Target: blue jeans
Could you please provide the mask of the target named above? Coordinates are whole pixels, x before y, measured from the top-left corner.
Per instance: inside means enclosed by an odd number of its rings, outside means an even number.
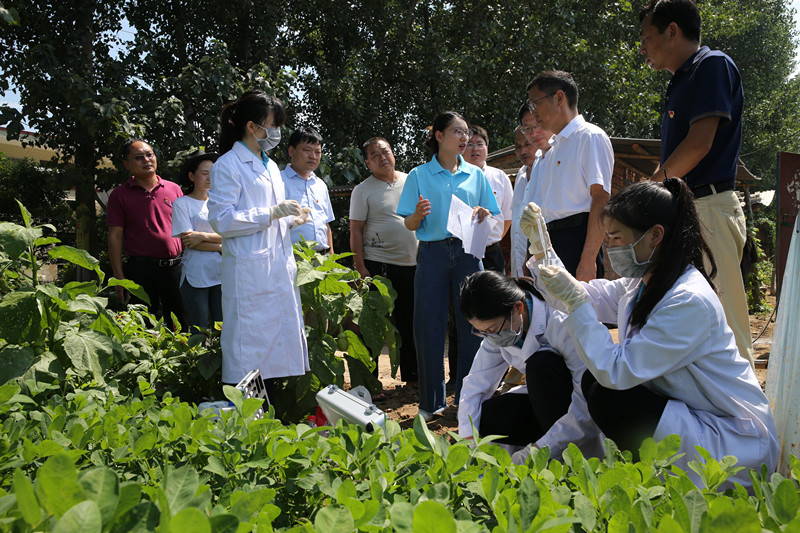
[[[215,322],[221,322],[223,319],[221,297],[221,285],[215,285],[210,287],[200,288],[193,287],[185,278],[180,287],[180,291],[183,301],[186,315],[189,326],[195,326],[204,328],[208,328]]]
[[[449,304],[452,298],[456,318],[458,345],[458,364],[454,402],[458,403],[463,378],[469,373],[474,357],[480,345],[481,339],[471,333],[471,327],[461,313],[459,293],[461,284],[468,276],[482,269],[481,261],[464,251],[461,239],[451,238],[445,240],[419,243],[414,289],[414,334],[418,362],[420,409],[431,413],[447,407],[444,374],[444,348],[447,329]]]

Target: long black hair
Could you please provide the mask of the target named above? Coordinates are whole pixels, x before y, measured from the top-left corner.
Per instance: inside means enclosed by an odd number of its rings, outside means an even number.
[[[523,300],[528,291],[538,298],[542,299],[541,295],[534,286],[534,280],[526,277],[509,277],[490,270],[475,272],[464,280],[460,289],[460,309],[465,319],[490,320],[508,315],[516,303]]]
[[[224,106],[221,115],[220,154],[224,154],[232,148],[235,142],[243,138],[247,124],[250,120],[260,125],[266,120],[271,112],[273,113],[274,125],[278,127],[282,126],[288,117],[283,103],[277,98],[256,90],[243,93],[235,102],[230,102]]]
[[[439,113],[435,118],[429,136],[425,142],[426,146],[430,149],[433,154],[437,154],[439,150],[439,144],[435,135],[437,131],[443,131],[448,127],[456,120],[460,119],[466,123],[467,122],[462,115],[454,111],[445,111]]]
[[[650,278],[639,300],[635,303],[630,319],[631,326],[642,327],[653,309],[684,272],[688,265],[692,265],[699,270],[713,288],[712,278],[716,273],[716,265],[711,251],[703,236],[700,221],[696,210],[693,193],[681,179],[668,178],[662,183],[644,181],[628,186],[608,201],[602,213],[603,218],[610,217],[633,229],[637,239],[657,223],[665,228],[664,238],[653,255],[653,265]],[[708,259],[711,267],[710,273],[705,270],[704,253]]]

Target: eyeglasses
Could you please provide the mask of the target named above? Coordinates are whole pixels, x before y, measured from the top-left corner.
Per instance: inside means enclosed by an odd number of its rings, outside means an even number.
[[[536,110],[537,102],[549,97],[554,96],[552,95],[556,93],[549,93],[539,98],[533,99],[528,101],[532,109],[532,110]]]
[[[466,148],[482,148],[487,146],[487,145],[483,140],[476,142],[468,142],[466,146],[468,147]]]
[[[501,331],[502,331],[504,326],[508,319],[508,317],[506,317],[496,331],[490,332],[478,330],[473,327],[471,331],[473,335],[483,338],[495,336]]]
[[[458,136],[463,136],[469,139],[473,136],[469,129],[463,129],[458,127],[454,127],[450,129]]]
[[[530,135],[536,130],[540,128],[539,126],[522,126],[521,129],[522,133],[526,135]]]

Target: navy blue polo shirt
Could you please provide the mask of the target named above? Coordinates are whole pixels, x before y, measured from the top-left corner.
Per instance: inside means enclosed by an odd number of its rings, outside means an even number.
[[[704,45],[675,72],[667,88],[665,109],[662,121],[661,148],[661,161],[662,165],[687,135],[692,123],[705,117],[718,116],[720,120],[710,151],[684,178],[690,188],[729,181],[732,187],[735,179],[742,138],[742,115],[744,96],[740,74],[730,57],[719,51],[713,51]]]

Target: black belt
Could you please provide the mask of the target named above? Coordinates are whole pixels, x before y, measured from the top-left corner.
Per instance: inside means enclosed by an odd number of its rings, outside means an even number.
[[[173,258],[159,259],[161,258],[154,258],[143,256],[128,256],[128,261],[139,262],[151,264],[161,267],[170,267],[181,264],[181,255]]]
[[[455,241],[459,241],[460,243],[460,239],[456,237],[449,237],[444,239],[431,241],[419,241],[420,244],[425,244],[425,245],[437,243],[454,243]]]
[[[588,223],[589,216],[589,212],[584,212],[573,215],[547,223],[547,228],[549,232],[565,229],[579,227]]]
[[[714,184],[706,184],[691,188],[695,198],[696,199],[702,198],[713,194],[731,190],[734,188],[730,180],[725,182],[721,182]]]

